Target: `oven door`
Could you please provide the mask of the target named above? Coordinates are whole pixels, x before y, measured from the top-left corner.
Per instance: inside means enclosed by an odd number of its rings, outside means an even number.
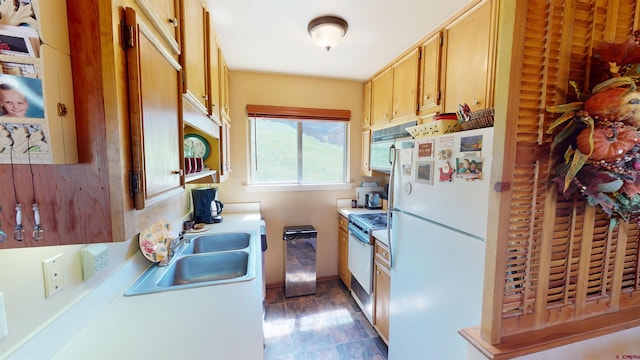
[[[349,231],[348,254],[348,268],[352,275],[368,294],[372,294],[373,268],[373,247],[371,244],[362,242]]]

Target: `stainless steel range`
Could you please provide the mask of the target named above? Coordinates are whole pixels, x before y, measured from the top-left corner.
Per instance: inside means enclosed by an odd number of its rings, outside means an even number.
[[[387,217],[385,212],[378,213],[352,214],[348,216],[349,243],[348,262],[348,267],[351,274],[351,293],[367,318],[372,322],[372,315],[373,269],[374,254],[373,245],[371,239],[372,230],[383,229],[387,227]]]

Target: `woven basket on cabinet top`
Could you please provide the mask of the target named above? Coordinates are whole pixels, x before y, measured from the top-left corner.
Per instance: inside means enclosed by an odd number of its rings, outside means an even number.
[[[495,112],[493,107],[488,109],[486,109],[475,111],[470,113],[470,120],[462,122],[461,126],[463,130],[469,130],[488,127],[492,127],[494,123],[494,116]]]

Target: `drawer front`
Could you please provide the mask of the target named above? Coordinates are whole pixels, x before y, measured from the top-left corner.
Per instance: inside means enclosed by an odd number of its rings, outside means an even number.
[[[345,217],[341,215],[339,215],[339,227],[344,228],[346,231],[348,227],[348,219]]]
[[[388,269],[389,269],[390,265],[390,261],[389,263],[390,258],[389,251],[387,247],[379,242],[376,242],[375,247],[375,258]]]

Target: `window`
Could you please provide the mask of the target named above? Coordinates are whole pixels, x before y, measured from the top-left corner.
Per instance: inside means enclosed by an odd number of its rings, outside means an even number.
[[[347,128],[350,111],[256,106],[248,105],[250,127],[250,167],[249,176],[251,185],[297,184],[301,185],[340,184],[346,183],[348,163]]]

